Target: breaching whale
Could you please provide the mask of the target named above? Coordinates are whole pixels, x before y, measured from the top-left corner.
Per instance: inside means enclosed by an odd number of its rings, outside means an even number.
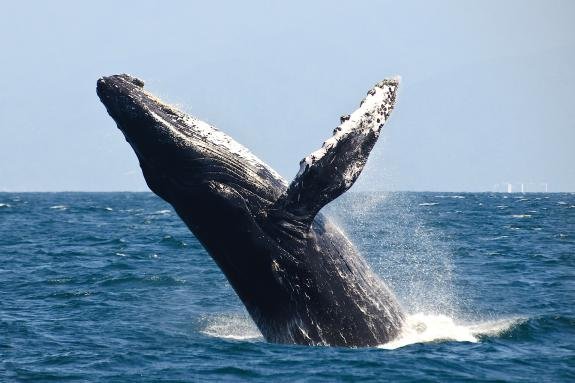
[[[97,94],[135,152],[149,188],[171,205],[222,270],[266,340],[279,343],[360,347],[382,344],[398,336],[404,321],[404,314],[394,295],[377,275],[373,272],[339,228],[320,212],[321,208],[351,187],[363,169],[369,154],[394,106],[399,80],[395,78],[383,80],[370,90],[358,109],[340,119],[341,123],[321,148],[303,159],[295,179],[289,184],[271,168],[226,134],[204,122],[190,116],[163,102],[145,90],[143,81],[129,75],[122,74],[99,78],[97,85]]]

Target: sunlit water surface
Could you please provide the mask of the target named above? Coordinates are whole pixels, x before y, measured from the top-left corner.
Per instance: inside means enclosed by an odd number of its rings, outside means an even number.
[[[409,316],[401,337],[375,348],[353,349],[270,344],[264,341],[219,269],[168,205],[150,193],[0,193],[0,381],[104,381],[108,382],[197,381],[356,381],[383,380],[404,381],[425,380],[575,381],[575,194],[348,193],[325,210],[342,227],[371,265],[394,290]]]

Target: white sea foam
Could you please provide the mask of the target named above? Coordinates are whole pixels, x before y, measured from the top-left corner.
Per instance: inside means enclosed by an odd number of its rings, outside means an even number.
[[[55,206],[50,206],[50,210],[51,209],[66,210],[67,208],[67,206],[63,205],[53,205]]]
[[[203,334],[214,337],[226,339],[241,340],[257,340],[263,338],[255,324],[247,315],[233,314],[220,314],[207,318],[205,327],[201,331]]]
[[[6,208],[11,207],[11,205],[6,203],[0,203],[0,208]]]
[[[412,344],[449,341],[477,343],[482,336],[496,336],[507,330],[513,326],[524,320],[520,318],[512,318],[472,323],[461,323],[448,316],[444,315],[417,313],[407,317],[405,326],[399,337],[392,341],[377,347],[390,350],[407,346]]]
[[[377,346],[379,348],[391,350],[415,344],[426,343],[451,342],[463,342],[476,343],[486,336],[498,336],[526,319],[518,317],[474,322],[461,322],[446,315],[418,313],[407,316],[405,327],[399,337],[390,342]],[[218,314],[208,318],[204,327],[201,332],[206,335],[217,338],[248,341],[262,340],[263,337],[252,320],[246,315]]]
[[[419,203],[419,206],[434,206],[439,204],[440,203],[433,202],[431,203]]]
[[[511,216],[514,218],[529,218],[533,217],[529,214],[516,214]]]

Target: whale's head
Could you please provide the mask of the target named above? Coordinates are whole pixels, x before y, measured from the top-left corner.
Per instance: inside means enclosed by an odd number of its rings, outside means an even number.
[[[264,163],[227,135],[206,123],[196,119],[163,102],[145,90],[143,81],[129,75],[124,74],[100,78],[97,83],[97,94],[137,155],[147,183],[151,190],[175,206],[183,199],[186,206],[205,204],[204,198],[218,198],[243,200],[249,206],[256,206],[273,202],[285,188],[284,180]]]
[[[225,134],[206,123],[196,119],[159,100],[143,88],[143,81],[128,75],[116,75],[100,78],[97,83],[97,94],[133,149],[138,159],[146,181],[152,191],[172,205],[178,214],[204,246],[222,269],[247,305],[250,299],[264,293],[265,289],[246,290],[238,279],[261,280],[270,266],[268,239],[261,227],[267,216],[269,209],[287,188],[285,181],[270,168],[242,146]],[[267,299],[267,293],[257,299]]]

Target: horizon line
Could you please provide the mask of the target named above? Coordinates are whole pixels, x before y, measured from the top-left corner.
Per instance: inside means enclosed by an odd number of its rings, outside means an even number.
[[[398,189],[396,190],[349,190],[344,194],[355,193],[395,193],[399,192],[422,193],[480,193],[503,194],[543,194],[566,193],[575,193],[575,191],[524,191],[526,192],[516,191],[511,192],[503,191],[484,190],[476,191],[469,190],[465,191],[449,190],[416,190]],[[147,193],[156,194],[149,190],[13,190],[0,190],[0,194],[5,193]]]

